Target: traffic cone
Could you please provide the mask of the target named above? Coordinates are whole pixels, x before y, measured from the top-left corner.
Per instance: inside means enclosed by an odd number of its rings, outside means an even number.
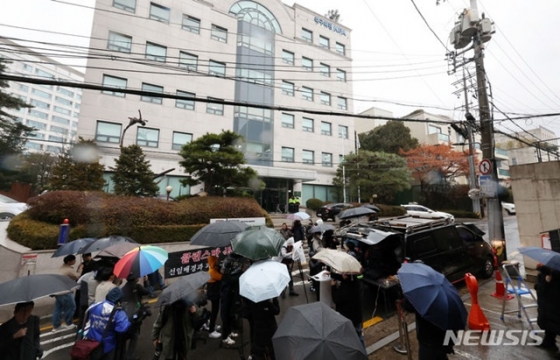
[[[470,311],[468,317],[468,325],[471,330],[490,330],[490,325],[479,304],[478,303],[478,283],[475,277],[472,274],[468,273],[465,276],[465,281],[469,290],[471,297],[472,303]]]
[[[499,299],[504,299],[509,300],[515,297],[511,294],[506,294],[505,292],[505,288],[501,273],[497,268],[495,271],[496,275],[495,277],[496,287],[496,291],[490,295]]]

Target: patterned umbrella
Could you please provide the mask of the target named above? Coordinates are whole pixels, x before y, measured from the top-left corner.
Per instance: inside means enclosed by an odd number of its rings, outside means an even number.
[[[115,264],[114,273],[118,278],[127,278],[130,274],[134,274],[137,277],[141,277],[154,272],[164,265],[168,258],[168,253],[163,249],[159,247],[151,245],[143,245],[128,252]]]

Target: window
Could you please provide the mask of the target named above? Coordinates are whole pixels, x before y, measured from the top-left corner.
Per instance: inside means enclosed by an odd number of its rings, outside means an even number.
[[[188,69],[190,71],[197,71],[198,57],[198,56],[181,51],[179,53],[179,65],[180,67]]]
[[[344,162],[344,155],[340,154],[339,153],[339,157],[338,161],[339,159],[339,164],[345,163]]]
[[[63,125],[70,125],[70,120],[68,120],[64,118],[58,116],[54,116],[54,114],[51,118],[52,121]],[[75,123],[76,125],[77,128],[77,123]]]
[[[58,127],[60,126],[55,126],[51,125],[49,130],[52,132],[63,134],[68,134],[68,130],[66,128]]]
[[[57,136],[49,135],[48,139],[49,141],[62,142],[64,141],[64,138],[60,136]]]
[[[272,111],[268,109],[261,109],[251,108],[244,106],[234,106],[234,116],[241,119],[252,120],[266,122],[272,122]]]
[[[211,38],[218,41],[225,43],[227,43],[228,30],[226,29],[213,24],[211,30]]]
[[[295,58],[294,53],[286,50],[283,50],[282,55],[282,61],[285,63],[289,64],[294,65],[294,60]]]
[[[138,127],[137,130],[136,144],[140,146],[156,148],[158,147],[159,139],[159,130],[157,129],[141,127]]]
[[[130,12],[134,13],[135,12],[136,4],[136,0],[113,0],[113,7],[114,7]]]
[[[45,135],[42,133],[35,132],[30,134],[29,135],[29,136],[37,139],[45,139]]]
[[[343,97],[338,97],[337,100],[338,104],[337,105],[338,108],[342,110],[346,110],[348,109],[347,104],[347,99]]]
[[[307,29],[303,28],[302,29],[302,39],[304,40],[312,43],[313,41],[313,32]]]
[[[441,133],[441,128],[440,128],[432,125],[428,125],[428,134]]]
[[[18,84],[18,87],[19,91],[26,92],[29,90],[29,87],[25,85],[21,84]]]
[[[226,65],[223,63],[218,62],[211,60],[209,62],[209,73],[210,75],[214,75],[220,77],[225,77],[225,73]]]
[[[176,107],[188,110],[194,110],[195,108],[195,100],[176,99]],[[187,92],[177,90],[176,96],[190,97],[194,98],[197,96],[193,93]]]
[[[36,89],[32,89],[31,93],[39,97],[51,100],[51,95],[49,93]]]
[[[23,70],[26,72],[31,72],[33,71],[33,67],[29,65],[24,63],[23,66]]]
[[[30,104],[38,108],[47,109],[49,109],[51,105],[45,102],[33,99],[31,99],[30,102]]]
[[[223,103],[207,103],[207,105],[206,112],[212,114],[219,115],[223,115],[224,113],[224,107]],[[212,98],[213,97],[208,97],[209,100],[222,101],[224,101],[222,99]]]
[[[117,88],[126,89],[127,85],[127,79],[115,77],[107,75],[103,75],[103,81],[102,85],[105,87]],[[125,97],[125,94],[121,92],[116,92],[104,90],[102,93],[116,96]]]
[[[200,33],[200,19],[187,15],[183,15],[182,24],[182,29],[193,33],[198,34]]]
[[[321,92],[320,95],[320,100],[321,104],[328,105],[330,106],[331,104],[331,96],[330,94],[325,92]]]
[[[29,111],[29,115],[42,119],[47,120],[48,118],[48,114],[37,110],[31,109]],[[29,123],[29,120],[28,121]]]
[[[35,69],[35,74],[36,74],[41,77],[44,77],[54,79],[55,77],[55,76],[47,72],[40,69]]]
[[[164,88],[160,86],[148,84],[146,83],[142,83],[142,91],[148,92],[159,93],[163,94],[163,92]],[[141,97],[141,101],[150,102],[156,104],[162,104],[162,97],[156,97],[148,95],[142,95]]]
[[[305,70],[312,71],[313,71],[313,60],[309,58],[303,57],[302,58],[302,66]]]
[[[343,55],[346,55],[345,50],[345,45],[340,43],[336,42],[335,51]]]
[[[302,97],[304,100],[313,101],[314,101],[314,98],[313,89],[305,87],[302,87],[301,93],[302,91]]]
[[[283,81],[282,84],[282,92],[284,95],[293,96],[294,96],[294,84],[286,81]]]
[[[332,127],[331,123],[322,121],[321,124],[321,133],[322,135],[326,135],[331,136],[332,134]]]
[[[332,153],[324,153],[323,151],[322,156],[322,166],[327,167],[332,167]]]
[[[323,63],[320,63],[320,68],[319,70],[321,75],[328,77],[330,77],[330,66]]]
[[[150,3],[150,15],[149,17],[150,19],[165,23],[169,23],[170,13],[170,9],[166,7],[154,3]]]
[[[282,147],[282,161],[285,162],[294,162],[294,148],[284,147]]]
[[[193,135],[188,133],[176,132],[174,130],[173,134],[172,145],[172,150],[179,150],[181,149],[183,145],[190,143],[192,140]]]
[[[33,128],[46,130],[47,129],[47,125],[43,123],[36,121],[31,120],[27,119],[26,122],[28,126]]]
[[[303,117],[302,120],[302,130],[306,132],[314,132],[314,120],[310,118],[307,118]]]
[[[314,151],[308,150],[303,150],[302,153],[302,162],[305,164],[314,164]]]
[[[58,87],[57,91],[63,95],[67,96],[68,97],[73,98],[74,94],[73,92],[67,89],[62,87]]]
[[[97,125],[95,139],[96,141],[103,142],[118,143],[120,142],[121,130],[122,125],[117,123],[113,123],[101,121],[97,121]]]
[[[55,101],[61,104],[72,107],[73,103],[73,102],[64,98],[57,96],[55,97]]]
[[[338,125],[338,133],[339,137],[344,139],[348,139],[348,126]]]
[[[109,31],[109,35],[107,48],[116,51],[126,53],[130,53],[131,51],[132,37],[114,32]]]
[[[165,62],[166,60],[166,54],[167,48],[163,46],[148,42],[146,44],[146,53],[145,55],[146,59],[152,60],[160,62]]]
[[[319,35],[319,45],[322,47],[329,49],[330,47],[330,42],[329,38],[325,37],[321,35],[320,37]]]
[[[287,128],[294,128],[294,115],[285,113],[282,113],[282,127]]]
[[[66,109],[58,106],[54,106],[54,108],[53,108],[55,112],[69,116],[71,116],[72,113],[71,110]]]
[[[344,82],[346,82],[346,71],[340,70],[342,69],[337,69],[336,71],[336,75],[338,80]]]

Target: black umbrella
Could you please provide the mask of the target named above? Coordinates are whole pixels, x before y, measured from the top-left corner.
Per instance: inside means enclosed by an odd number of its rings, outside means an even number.
[[[77,283],[65,275],[51,274],[40,274],[36,275],[31,275],[22,277],[0,284],[0,305],[5,305],[23,302],[28,302],[51,295],[55,295],[67,293],[73,289],[78,287]]]
[[[78,253],[80,249],[90,244],[97,240],[94,238],[80,238],[82,239],[77,239],[69,242],[59,247],[54,253],[51,257],[59,257]]]
[[[226,247],[231,245],[230,241],[239,233],[247,229],[248,228],[247,224],[240,221],[220,221],[222,222],[217,222],[207,225],[198,231],[190,240],[191,245],[199,245],[215,247]]]
[[[189,297],[195,298],[196,297],[194,293],[210,279],[210,275],[206,272],[200,271],[193,274],[187,275],[180,278],[164,289],[158,298],[157,306],[165,306],[173,303],[179,300]]]
[[[339,214],[339,218],[341,219],[345,219],[359,217],[369,215],[375,213],[375,211],[367,208],[365,207],[354,207],[356,208],[351,208],[344,211]]]
[[[372,210],[376,212],[381,212],[381,209],[374,205],[370,204],[363,204],[365,205],[361,205],[361,207],[367,208]]]
[[[336,360],[341,359],[366,360],[367,356],[364,348],[351,321],[330,308],[320,301],[314,303],[296,306],[289,308],[272,339],[276,360],[300,359],[313,360]]]
[[[126,242],[133,243],[137,242],[128,237],[124,236],[110,235],[110,236],[98,239],[90,244],[83,248],[78,251],[79,254],[88,253],[99,251],[103,250],[111,246],[122,243]]]

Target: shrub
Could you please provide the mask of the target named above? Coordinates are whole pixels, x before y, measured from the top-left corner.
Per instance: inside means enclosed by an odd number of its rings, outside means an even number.
[[[267,226],[273,227],[272,220],[253,198],[194,197],[178,202],[168,202],[155,198],[142,198],[111,195],[99,192],[53,191],[31,199],[29,209],[12,220],[8,227],[8,236],[14,241],[34,249],[55,249],[58,236],[59,226],[65,218],[69,218],[71,227],[70,239],[89,237],[101,237],[113,234],[129,236],[141,243],[188,241],[192,235],[213,218],[230,218],[265,217]]]
[[[306,201],[306,205],[307,209],[310,209],[315,211],[319,209],[324,204],[322,200],[315,198],[311,198]]]
[[[400,206],[396,206],[381,204],[376,204],[374,205],[378,207],[382,210],[381,211],[380,215],[384,217],[390,217],[401,216],[406,214],[406,209]]]

